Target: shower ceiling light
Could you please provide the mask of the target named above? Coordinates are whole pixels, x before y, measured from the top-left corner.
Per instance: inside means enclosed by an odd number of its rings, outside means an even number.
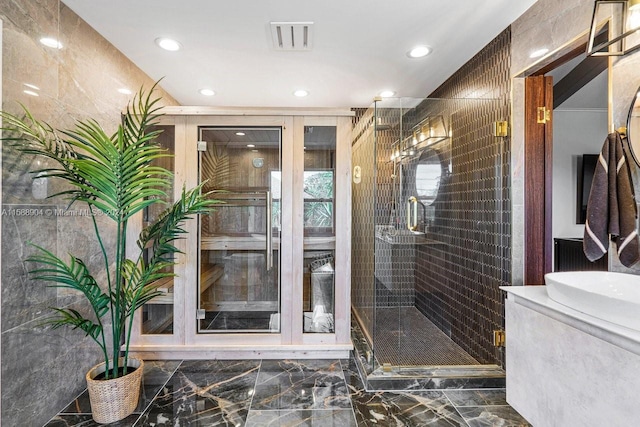
[[[170,51],[176,51],[180,50],[182,46],[179,42],[172,39],[166,38],[156,38],[155,41],[156,44],[163,49]]]
[[[411,58],[420,58],[424,57],[428,55],[432,52],[432,48],[428,46],[424,45],[420,45],[413,48],[408,52],[407,51],[407,56]]]
[[[299,97],[304,97],[308,96],[309,92],[308,91],[303,89],[300,89],[293,92],[294,96]]]
[[[385,90],[381,92],[380,92],[379,96],[383,98],[393,97],[396,93],[393,91],[389,90]]]
[[[215,95],[215,92],[213,90],[205,88],[201,89],[200,89],[199,93],[202,95],[207,96],[211,96]]]

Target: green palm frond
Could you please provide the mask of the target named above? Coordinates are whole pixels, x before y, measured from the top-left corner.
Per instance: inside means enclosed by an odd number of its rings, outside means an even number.
[[[173,262],[156,262],[152,267],[147,267],[140,263],[136,265],[133,261],[127,260],[123,266],[124,270],[125,286],[123,286],[123,295],[128,315],[132,315],[139,308],[154,298],[163,294],[155,285],[161,279],[169,277],[175,277],[174,273],[167,271],[167,267],[173,266]]]
[[[80,124],[74,131],[66,131],[67,142],[77,150],[88,154],[80,158],[70,160],[74,171],[83,179],[75,184],[85,193],[75,199],[89,203],[116,221],[124,221],[165,195],[165,190],[171,187],[172,175],[169,171],[152,165],[155,159],[171,156],[153,141],[160,131],[154,131],[134,142],[128,141],[127,132],[122,125],[113,136],[108,136],[97,122],[89,121]]]
[[[29,257],[27,261],[34,263],[39,266],[30,271],[33,279],[52,283],[52,287],[66,288],[73,289],[82,293],[90,304],[98,320],[109,310],[109,305],[110,301],[109,296],[104,293],[81,259],[71,256],[68,264],[58,257],[49,251],[36,245],[31,245],[38,249],[38,254]]]
[[[62,309],[58,308],[51,308],[58,314],[45,320],[44,324],[49,324],[55,329],[65,325],[77,329],[81,329],[97,343],[106,355],[106,343],[101,318],[109,311],[111,301],[108,295],[103,292],[83,262],[78,258],[71,256],[68,264],[49,251],[36,245],[32,245],[38,250],[38,254],[30,257],[26,260],[39,266],[29,271],[33,279],[50,283],[52,287],[66,288],[75,290],[83,294],[93,310],[95,320],[88,319],[76,310],[69,308]]]
[[[220,201],[207,198],[200,193],[204,183],[188,191],[183,187],[181,198],[170,207],[160,214],[158,220],[154,223],[142,230],[137,243],[140,249],[150,248],[152,256],[144,266],[142,259],[137,265],[128,259],[123,266],[126,285],[123,289],[128,308],[133,312],[138,308],[162,293],[155,289],[154,283],[163,278],[175,276],[167,269],[175,264],[170,257],[175,253],[180,252],[172,242],[182,237],[186,233],[181,224],[192,215],[209,213],[212,207]]]
[[[73,329],[79,329],[85,332],[86,336],[90,337],[102,347],[101,338],[103,331],[103,327],[100,323],[95,323],[87,319],[77,311],[73,309],[61,309],[52,307],[51,309],[57,313],[57,316],[53,316],[47,319],[43,323],[43,325],[50,325],[54,330],[63,326],[69,326]]]
[[[157,124],[157,120],[160,116],[159,112],[161,108],[158,105],[161,98],[152,98],[152,94],[160,82],[158,80],[146,94],[141,88],[131,105],[127,106],[126,112],[123,117],[123,127],[127,141],[140,141],[145,139],[145,135],[148,129]]]
[[[160,259],[168,254],[178,252],[178,249],[171,243],[186,233],[181,227],[181,223],[188,218],[197,214],[205,214],[210,212],[214,205],[221,203],[221,201],[209,198],[209,193],[202,195],[200,193],[206,182],[188,191],[184,187],[180,199],[169,208],[160,214],[156,222],[145,228],[140,234],[137,244],[140,249],[144,249],[151,245],[154,258]]]

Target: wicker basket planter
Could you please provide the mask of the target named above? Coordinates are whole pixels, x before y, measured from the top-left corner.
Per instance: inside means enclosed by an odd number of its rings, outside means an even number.
[[[125,418],[134,412],[138,404],[141,383],[144,366],[143,360],[130,358],[128,362],[128,368],[137,368],[123,377],[107,380],[95,380],[94,378],[105,372],[105,362],[101,363],[90,369],[86,375],[87,386],[89,394],[92,411],[92,415],[95,422],[100,423],[111,423]],[[120,359],[121,364],[124,361]]]

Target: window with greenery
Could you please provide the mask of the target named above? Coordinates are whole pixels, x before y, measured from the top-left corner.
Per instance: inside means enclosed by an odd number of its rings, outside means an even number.
[[[317,170],[315,171],[304,171],[304,178],[303,186],[304,196],[304,221],[305,235],[322,234],[333,234],[334,224],[334,205],[335,183],[333,170]],[[272,212],[274,224],[278,224],[278,220],[280,211],[280,193],[274,187],[275,183],[280,184],[281,174],[278,170],[271,173],[273,205]]]

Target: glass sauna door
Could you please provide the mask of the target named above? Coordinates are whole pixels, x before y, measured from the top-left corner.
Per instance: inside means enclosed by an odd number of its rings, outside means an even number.
[[[201,216],[199,228],[199,290],[198,333],[230,333],[247,332],[280,333],[280,283],[279,270],[281,171],[281,128],[255,128],[207,127],[200,129],[199,156],[199,171],[200,181],[205,183],[203,192],[215,191],[211,197],[222,201],[211,214]]]
[[[303,285],[304,311],[303,333],[335,333],[335,245],[336,241],[335,224],[335,200],[336,180],[335,176],[336,156],[336,126],[304,126],[304,173],[303,177],[304,267]]]

